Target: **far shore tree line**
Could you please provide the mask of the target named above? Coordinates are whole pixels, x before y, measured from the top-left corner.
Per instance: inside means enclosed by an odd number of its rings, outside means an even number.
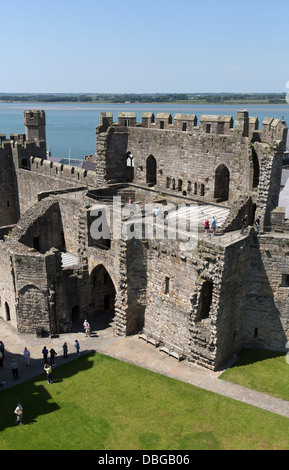
[[[195,103],[202,104],[239,104],[243,103],[252,104],[286,104],[286,93],[194,93],[161,93],[125,94],[81,93],[68,94],[60,93],[37,94],[29,93],[17,93],[13,94],[0,92],[0,102],[51,102],[94,103],[122,103],[126,104],[133,103],[176,103],[191,104]]]

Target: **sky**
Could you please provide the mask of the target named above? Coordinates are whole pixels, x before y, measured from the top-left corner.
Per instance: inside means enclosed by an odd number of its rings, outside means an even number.
[[[14,0],[10,2],[0,0],[1,16],[0,40],[1,46],[0,93],[201,93],[236,92],[245,93],[288,92],[289,78],[288,24],[289,0],[245,0],[239,1],[229,0],[145,0],[48,0]]]

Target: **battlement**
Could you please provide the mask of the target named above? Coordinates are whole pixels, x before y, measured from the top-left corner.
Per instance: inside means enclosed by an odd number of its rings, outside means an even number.
[[[25,126],[37,126],[41,125],[42,126],[46,124],[45,111],[41,110],[28,110],[24,111],[24,122]]]
[[[57,162],[53,162],[45,159],[34,157],[30,157],[30,168],[32,172],[36,172],[45,176],[52,178],[56,181],[56,179],[60,179],[64,181],[70,182],[74,185],[75,184],[83,186],[95,186],[96,179],[96,175],[95,171],[88,170],[81,168],[68,165]]]
[[[157,113],[156,116],[151,112],[142,113],[142,121],[138,123],[135,112],[120,112],[118,115],[118,121],[113,123],[113,113],[100,113],[100,124],[97,132],[101,132],[106,131],[110,126],[119,127],[141,127],[150,129],[167,130],[173,130],[206,134],[217,134],[230,135],[233,133],[237,133],[242,136],[251,138],[251,140],[272,144],[278,141],[286,142],[288,128],[284,120],[273,118],[264,118],[262,125],[262,129],[259,129],[259,122],[258,117],[250,117],[247,110],[242,111],[238,111],[234,122],[233,116],[227,115],[201,115],[198,123],[198,119],[196,115],[184,114],[179,113],[174,116],[174,119],[170,113]]]

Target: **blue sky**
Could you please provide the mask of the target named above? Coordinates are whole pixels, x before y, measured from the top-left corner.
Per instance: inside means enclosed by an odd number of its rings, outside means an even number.
[[[97,92],[101,93],[200,92],[285,92],[289,74],[288,32],[289,0],[270,1],[184,0],[107,0],[51,0],[47,1],[33,0],[14,0],[10,2],[2,0],[0,37],[2,48],[0,80],[0,92]]]

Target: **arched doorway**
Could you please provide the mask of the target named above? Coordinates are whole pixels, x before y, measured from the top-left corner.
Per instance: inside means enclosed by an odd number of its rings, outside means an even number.
[[[153,155],[151,155],[147,158],[146,163],[146,180],[147,184],[151,185],[155,185],[156,183],[157,178],[156,177],[157,165],[156,160]]]
[[[94,268],[90,276],[90,291],[89,316],[97,323],[96,328],[106,328],[111,325],[114,317],[115,309],[115,298],[116,292],[113,281],[105,267],[101,264]]]
[[[228,200],[229,198],[229,186],[230,174],[228,168],[223,164],[222,164],[217,167],[215,174],[215,187],[214,198],[216,198],[219,202]]]

